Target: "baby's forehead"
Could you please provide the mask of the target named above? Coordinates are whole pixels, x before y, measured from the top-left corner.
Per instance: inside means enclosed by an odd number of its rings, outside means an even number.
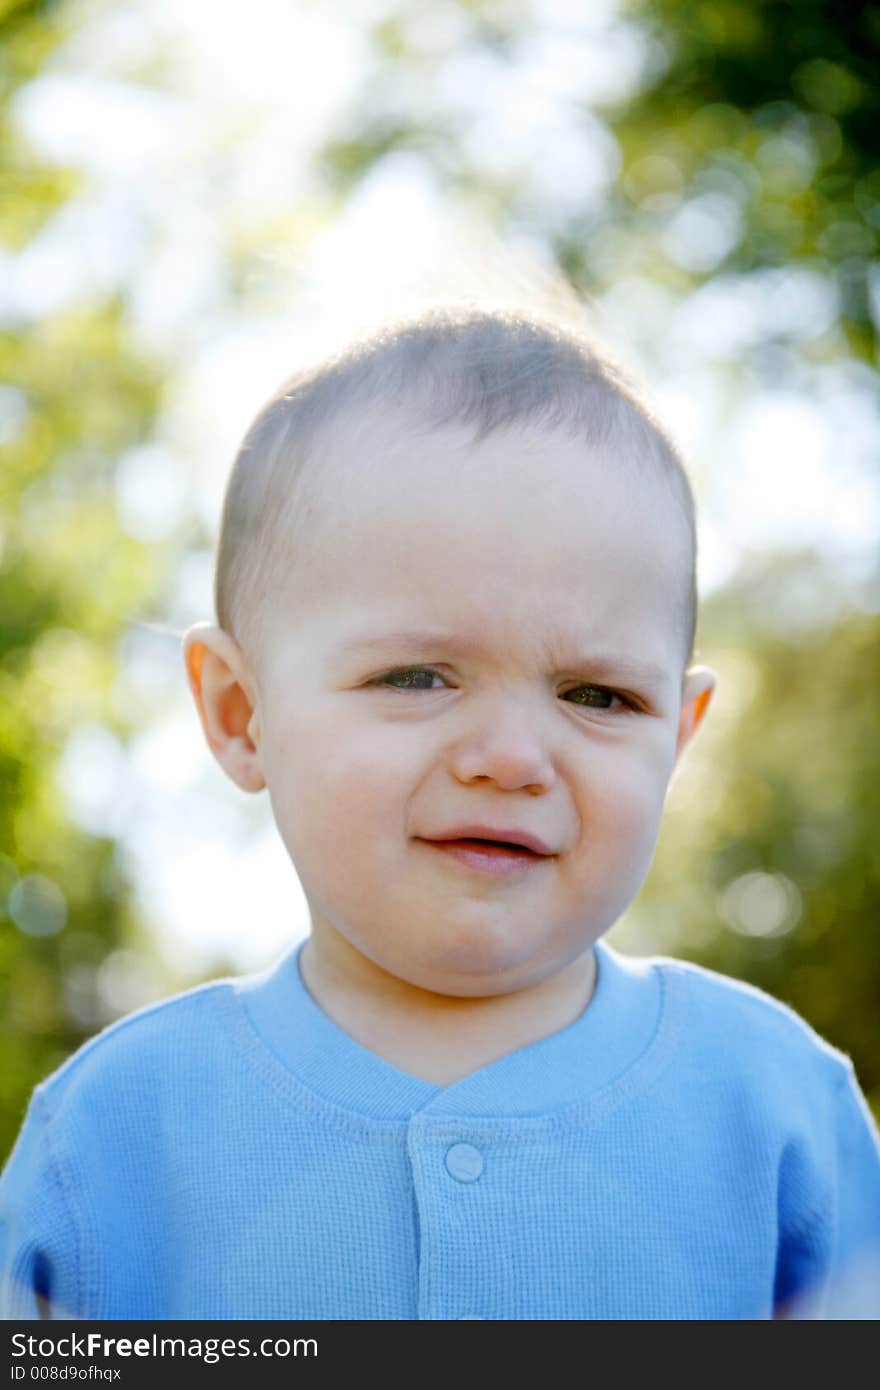
[[[339,419],[313,452],[296,485],[308,501],[315,523],[319,518],[338,530],[342,521],[351,526],[371,524],[378,509],[390,517],[396,512],[421,512],[451,532],[465,528],[469,506],[486,505],[486,491],[491,491],[492,511],[502,513],[507,496],[524,505],[521,517],[514,508],[506,508],[509,521],[533,521],[536,531],[542,518],[528,509],[532,499],[550,498],[595,512],[600,502],[617,504],[619,512],[634,507],[640,497],[650,497],[652,508],[664,499],[675,501],[666,472],[630,439],[611,437],[599,444],[586,440],[561,424],[522,422],[482,432],[466,421],[434,424],[412,407],[400,403]],[[458,506],[450,508],[441,505],[452,498]]]
[[[691,568],[690,535],[678,505],[664,481],[632,459],[593,449],[551,430],[498,431],[478,441],[460,429],[410,432],[379,431],[364,441],[361,458],[339,453],[319,486],[312,515],[314,526],[311,544],[316,571],[326,570],[330,556],[355,583],[380,570],[383,559],[390,580],[405,585],[421,571],[440,586],[457,591],[469,582],[491,587],[496,598],[508,600],[507,587],[528,583],[536,591],[562,581],[583,582],[595,566],[614,569],[619,592],[635,591],[653,571],[675,574],[675,588]],[[346,560],[358,556],[358,568],[348,572]]]
[[[464,427],[404,429],[399,421],[383,419],[360,432],[350,430],[328,443],[323,459],[314,459],[309,504],[299,519],[307,535],[291,557],[298,611],[321,609],[375,615],[375,628],[449,630],[516,629],[518,621],[559,636],[558,647],[572,648],[584,630],[583,609],[592,609],[594,632],[621,630],[625,641],[628,615],[650,611],[653,626],[676,627],[680,624],[681,592],[688,567],[683,527],[675,537],[674,506],[669,498],[666,522],[657,526],[662,504],[656,486],[636,491],[633,463],[587,447],[557,430],[535,428],[493,432],[480,440]]]

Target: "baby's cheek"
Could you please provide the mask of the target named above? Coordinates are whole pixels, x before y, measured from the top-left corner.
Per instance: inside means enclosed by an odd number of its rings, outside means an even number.
[[[602,841],[621,870],[627,869],[636,874],[647,871],[659,831],[665,792],[663,769],[657,758],[633,756],[616,758],[614,768],[606,768],[604,776],[597,778],[588,797],[586,832],[587,840]]]
[[[658,740],[643,740],[626,745],[611,746],[595,751],[585,771],[585,779],[591,802],[602,807],[603,813],[637,822],[656,814],[665,793],[665,760],[664,751]]]
[[[359,742],[314,737],[304,738],[295,764],[277,788],[277,819],[290,849],[314,862],[329,858],[335,867],[353,865],[370,854],[375,858],[377,843],[387,837],[392,825],[402,820],[400,776],[392,761]]]

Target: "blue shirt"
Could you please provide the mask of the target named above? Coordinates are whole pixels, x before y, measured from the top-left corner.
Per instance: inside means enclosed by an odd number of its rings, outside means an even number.
[[[877,1134],[847,1058],[820,1038],[791,1010],[752,987],[671,958],[627,958],[599,941],[595,995],[575,1023],[441,1088],[399,1070],[351,1039],[319,1009],[301,982],[297,949],[263,975],[211,983],[124,1018],[90,1041],[37,1089],[0,1186],[0,1251],[4,1317],[34,1317],[43,1298],[52,1316],[99,1319],[761,1319],[771,1317],[871,1317],[880,1314],[880,1152]]]

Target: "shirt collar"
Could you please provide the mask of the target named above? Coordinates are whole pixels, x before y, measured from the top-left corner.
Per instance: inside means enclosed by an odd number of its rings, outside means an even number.
[[[404,1072],[357,1042],[323,1012],[306,989],[299,968],[301,942],[268,971],[235,982],[240,1001],[261,1040],[304,1087],[331,1104],[372,1119],[406,1120],[418,1112],[439,1116],[545,1116],[590,1097],[626,1073],[649,1048],[660,1024],[662,997],[659,974],[650,960],[625,957],[600,940],[593,948],[598,972],[592,998],[580,1016],[563,1030],[511,1052],[444,1088]]]

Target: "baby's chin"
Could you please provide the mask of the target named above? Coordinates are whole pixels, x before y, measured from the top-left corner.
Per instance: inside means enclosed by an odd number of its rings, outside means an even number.
[[[480,939],[456,944],[425,958],[394,962],[390,972],[407,983],[428,993],[457,999],[482,999],[507,995],[530,989],[553,977],[572,963],[568,957],[561,961],[535,958],[502,946],[495,942]]]

